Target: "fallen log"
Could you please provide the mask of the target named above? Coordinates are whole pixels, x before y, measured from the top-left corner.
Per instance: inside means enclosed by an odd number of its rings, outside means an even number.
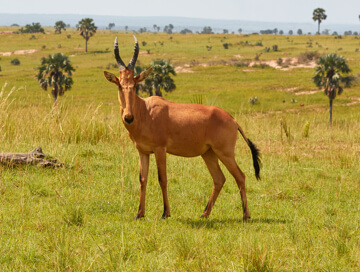
[[[44,154],[41,147],[36,147],[33,151],[26,153],[8,153],[0,152],[0,164],[2,164],[8,166],[31,165],[36,165],[40,167],[50,167],[55,168],[62,167],[65,165],[64,164],[46,154]]]

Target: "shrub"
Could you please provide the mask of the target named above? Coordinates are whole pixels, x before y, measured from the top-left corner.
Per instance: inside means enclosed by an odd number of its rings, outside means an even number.
[[[251,97],[249,100],[249,102],[253,105],[257,103],[258,101],[258,97]]]
[[[142,41],[142,46],[146,46],[147,44],[147,42],[146,41]]]
[[[309,134],[310,122],[308,121],[307,120],[303,127],[303,137],[307,138],[308,136],[309,138]]]
[[[12,59],[11,62],[12,65],[20,65],[20,60],[16,58],[14,59]]]
[[[272,47],[273,51],[277,52],[278,50],[278,45],[273,45]]]
[[[224,49],[228,49],[230,44],[228,43],[223,43],[223,45]]]
[[[282,58],[278,58],[276,62],[280,67],[283,63],[283,59]]]
[[[310,61],[318,59],[320,56],[320,54],[316,51],[306,51],[308,52],[300,53],[298,56],[298,63],[306,63]]]
[[[68,33],[67,38],[70,39],[71,37],[70,33],[69,35]]]
[[[84,223],[84,213],[81,207],[79,206],[69,206],[66,210],[63,216],[63,220],[70,226],[82,226]]]

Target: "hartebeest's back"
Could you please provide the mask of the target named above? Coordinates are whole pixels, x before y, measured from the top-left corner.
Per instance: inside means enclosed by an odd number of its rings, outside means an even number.
[[[225,181],[225,178],[219,166],[218,159],[224,164],[235,179],[240,191],[244,214],[242,219],[247,220],[250,216],[247,204],[245,181],[245,176],[237,165],[234,152],[237,138],[237,131],[239,131],[250,148],[252,154],[256,177],[260,179],[260,163],[259,152],[255,145],[247,138],[239,125],[226,111],[216,107],[194,104],[176,103],[168,101],[160,97],[152,97],[144,99],[135,94],[136,85],[151,74],[151,68],[134,77],[134,66],[138,57],[139,47],[135,37],[135,47],[134,54],[128,66],[121,60],[116,38],[114,53],[119,66],[120,77],[105,71],[104,74],[107,80],[117,85],[120,108],[123,123],[127,130],[139,153],[140,161],[140,183],[141,187],[139,208],[136,218],[142,218],[145,213],[145,197],[149,165],[149,155],[154,153],[158,169],[158,175],[163,195],[164,207],[163,217],[170,217],[170,209],[167,194],[166,153],[187,157],[202,156],[214,181],[214,185],[212,194],[202,216],[209,216],[218,195]]]

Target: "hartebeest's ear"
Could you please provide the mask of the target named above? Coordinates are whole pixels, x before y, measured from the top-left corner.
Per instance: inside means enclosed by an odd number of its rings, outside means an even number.
[[[139,75],[135,76],[135,80],[137,83],[141,82],[147,78],[152,72],[152,67],[149,68],[149,69],[140,73]]]
[[[104,70],[104,75],[105,77],[108,81],[113,83],[119,86],[120,86],[119,79],[113,74],[109,72],[105,71]]]

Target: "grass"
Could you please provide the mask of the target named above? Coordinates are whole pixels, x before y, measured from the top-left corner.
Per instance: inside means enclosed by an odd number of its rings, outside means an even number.
[[[247,135],[262,150],[262,182],[255,179],[249,150],[240,137],[236,149],[236,158],[247,177],[248,202],[252,220],[243,224],[240,197],[235,181],[224,168],[227,180],[209,219],[199,218],[211,194],[212,184],[211,178],[201,158],[188,159],[168,156],[169,199],[173,217],[161,220],[163,205],[153,157],[150,163],[146,218],[134,222],[139,200],[138,155],[120,120],[116,89],[103,78],[104,66],[114,62],[111,51],[114,35],[118,36],[121,55],[125,62],[132,57],[133,41],[130,34],[101,31],[89,40],[89,53],[83,53],[84,41],[73,29],[61,35],[36,33],[36,39],[30,39],[31,35],[0,35],[0,52],[28,49],[40,49],[32,54],[16,55],[22,64],[14,66],[9,63],[15,56],[1,56],[0,90],[0,152],[27,152],[38,146],[71,167],[62,169],[44,169],[33,167],[6,168],[0,165],[0,270],[7,271],[175,271],[358,271],[360,267],[359,195],[360,135],[360,104],[346,105],[360,97],[359,84],[346,91],[334,101],[333,127],[328,127],[328,98],[321,93],[296,95],[297,92],[316,90],[311,80],[312,69],[298,68],[286,71],[269,68],[255,68],[249,73],[245,68],[228,65],[193,66],[194,73],[180,73],[174,78],[178,89],[164,96],[171,101],[194,102],[219,106],[230,112],[238,121]],[[252,59],[265,48],[277,44],[280,52],[263,53],[259,59],[277,60],[285,51],[292,58],[315,47],[321,53],[334,52],[340,47],[355,75],[360,72],[360,55],[354,51],[360,41],[351,36],[336,40],[331,36],[225,35],[174,35],[171,42],[167,34],[137,34],[140,44],[144,39],[148,44],[140,50],[151,49],[151,54],[138,56],[142,65],[149,65],[152,59],[169,58],[177,66],[198,62],[207,63],[231,59],[240,54],[242,59]],[[34,77],[41,58],[56,52],[72,55],[71,60],[76,69],[73,88],[60,98],[57,109],[52,107],[52,98],[39,87]],[[263,47],[241,45],[247,40],[254,44],[261,39]],[[248,98],[258,96],[258,103],[251,105]],[[225,42],[233,44],[226,51],[221,44]],[[157,41],[164,41],[164,46],[154,45]],[[307,48],[310,38],[314,47]],[[206,45],[212,45],[212,50],[207,52]],[[288,138],[284,131],[284,123],[289,133]]]

